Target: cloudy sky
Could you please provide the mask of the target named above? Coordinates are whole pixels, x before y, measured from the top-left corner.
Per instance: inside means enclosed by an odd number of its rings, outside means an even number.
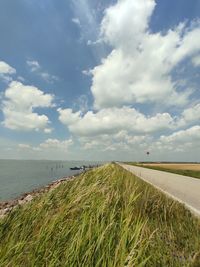
[[[199,161],[200,155],[200,0],[194,0],[117,0],[45,0],[41,1],[21,0],[0,0],[0,158],[33,159],[56,159],[125,160],[154,160]],[[145,155],[148,150],[151,156]]]

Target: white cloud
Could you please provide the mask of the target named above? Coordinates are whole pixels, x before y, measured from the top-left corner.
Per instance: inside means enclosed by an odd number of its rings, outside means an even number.
[[[69,147],[73,145],[73,140],[71,139],[64,140],[52,139],[50,138],[41,143],[37,146],[33,146],[29,144],[19,144],[18,146],[20,149],[39,152],[50,151],[66,151],[66,153],[69,148]]]
[[[164,160],[168,159],[170,161],[176,160],[181,161],[181,160],[186,161],[194,161],[198,160],[198,157],[200,150],[199,144],[200,140],[200,125],[196,125],[191,127],[184,130],[180,130],[172,133],[168,135],[162,135],[160,138],[152,140],[147,145],[148,149],[156,160],[160,160],[163,158]]]
[[[172,117],[167,113],[159,114],[159,113],[154,116],[150,117],[143,114],[137,111],[133,108],[127,107],[121,108],[110,108],[101,110],[96,113],[89,111],[83,116],[78,112],[73,113],[72,109],[58,109],[59,115],[59,119],[64,125],[68,126],[69,130],[77,135],[84,136],[97,136],[103,134],[111,134],[120,132],[122,130],[126,130],[131,132],[140,133],[148,133],[152,132],[161,131],[164,129],[169,129],[173,127],[174,122]]]
[[[138,149],[146,144],[146,143],[149,139],[150,138],[146,135],[136,135],[129,133],[125,130],[123,130],[115,134],[110,135],[108,134],[104,134],[96,138],[96,136],[83,137],[79,138],[79,140],[84,150],[92,150],[90,149],[101,151],[112,151],[116,150],[121,151],[127,150],[126,151],[138,148]]]
[[[94,10],[91,9],[89,1],[85,0],[72,0],[72,3],[74,7],[73,9],[75,16],[74,18],[77,22],[77,20],[83,22],[82,24],[83,24],[82,26],[84,33],[95,35],[98,30],[98,26],[95,15]]]
[[[29,131],[35,130],[37,131],[41,130],[48,131],[49,127],[48,126],[50,122],[46,115],[41,115],[33,111],[36,108],[45,108],[52,107],[52,103],[55,96],[48,94],[46,94],[37,88],[33,86],[28,86],[21,83],[22,82],[12,81],[9,85],[5,92],[5,99],[3,102],[2,109],[4,117],[3,125],[7,128],[14,130]]]
[[[30,149],[32,147],[28,144],[20,144],[17,146],[21,149]]]
[[[176,121],[177,128],[179,128],[192,125],[198,122],[199,122],[200,118],[200,104],[197,104],[192,106],[188,108],[187,108],[184,110],[183,111],[179,117]]]
[[[99,37],[100,27],[98,20],[99,14],[99,7],[102,3],[96,3],[94,8],[92,1],[84,0],[71,0],[74,14],[74,18],[80,20],[81,24],[77,21],[76,25],[79,25],[81,31],[80,32],[80,37],[78,41],[86,43],[91,46],[91,54],[92,52],[94,58],[98,61],[102,58],[102,54],[106,54],[105,48],[103,44],[98,41],[95,40]]]
[[[91,76],[92,74],[91,70],[83,70],[82,73],[83,74],[87,76]]]
[[[52,133],[53,129],[51,128],[45,128],[44,131],[47,135],[48,134]]]
[[[72,22],[77,25],[80,26],[81,25],[80,22],[79,18],[72,18]]]
[[[101,24],[101,34],[105,41],[111,45],[115,47],[124,49],[125,48],[132,49],[136,48],[135,45],[138,45],[144,33],[148,27],[148,23],[153,11],[155,6],[155,2],[151,0],[134,0],[136,1],[128,0],[119,0],[116,4],[107,9],[104,17]]]
[[[200,126],[194,126],[184,130],[176,130],[199,121],[199,113],[200,105],[198,104],[193,107],[184,110],[179,117],[175,116],[173,117],[168,113],[159,113],[153,116],[146,116],[133,108],[128,107],[118,108],[111,108],[103,109],[97,112],[89,111],[84,115],[79,112],[74,112],[70,109],[58,110],[60,116],[59,118],[62,123],[67,126],[71,133],[75,135],[80,143],[80,147],[85,150],[91,151],[115,151],[118,153],[136,151],[141,155],[145,151],[152,151],[154,155],[161,156],[167,151],[179,153],[185,151],[189,151],[192,147],[196,149],[197,146],[200,139]],[[170,135],[164,135],[162,134],[169,131]]]
[[[100,65],[95,67],[91,70],[82,70],[83,75],[92,75],[92,84],[91,89],[94,99],[94,110],[89,110],[87,97],[82,96],[68,109],[58,108],[59,120],[67,126],[74,139],[61,140],[49,138],[37,146],[33,146],[26,144],[20,144],[18,148],[25,153],[28,150],[41,156],[53,157],[61,154],[65,157],[75,138],[79,145],[79,155],[86,155],[90,157],[101,152],[101,157],[114,156],[121,158],[141,155],[144,160],[144,151],[151,151],[158,152],[166,149],[172,154],[176,151],[188,151],[192,148],[197,150],[200,139],[200,126],[193,124],[198,124],[200,117],[200,104],[196,104],[192,107],[189,103],[192,92],[188,87],[189,83],[187,76],[182,77],[186,71],[187,65],[178,65],[186,59],[191,61],[194,67],[200,66],[200,21],[192,22],[188,27],[186,23],[182,23],[164,32],[152,32],[149,26],[150,20],[156,5],[156,0],[118,0],[116,4],[105,10],[103,20],[99,28],[96,10],[92,10],[89,1],[79,0],[72,0],[74,7],[74,17],[71,21],[81,27],[81,40],[87,42],[96,58],[101,57],[102,53],[98,53],[97,47],[103,46],[103,41],[112,49],[111,53],[103,59]],[[42,107],[52,107],[53,97],[32,86],[26,86],[18,82],[12,82],[5,93],[5,100],[3,101],[4,125],[10,129],[25,130],[41,130],[47,133],[51,133],[48,117],[40,112]],[[50,74],[35,60],[28,60],[27,65],[33,73],[48,82],[57,81],[57,77]],[[176,108],[171,109],[172,114],[162,111],[173,104]],[[179,78],[175,79],[174,70],[179,71]],[[144,105],[137,105],[136,103],[149,105],[146,109]],[[135,109],[139,106],[140,111]],[[99,29],[101,33],[98,37]]]
[[[95,101],[94,106],[99,109],[115,106],[119,107],[124,105],[138,103],[159,103],[165,98],[165,105],[185,105],[188,101],[191,91],[186,87],[184,91],[178,92],[176,85],[176,81],[173,81],[171,74],[174,68],[183,60],[194,55],[200,50],[199,41],[200,43],[200,27],[198,22],[194,23],[188,29],[183,23],[165,33],[152,33],[149,29],[149,21],[155,6],[155,1],[151,0],[119,0],[117,4],[107,9],[101,25],[101,33],[103,40],[113,47],[113,51],[103,60],[101,65],[95,67],[92,71],[93,77],[91,90]]]
[[[200,119],[200,104],[198,104],[190,108],[185,109],[182,114],[183,118],[186,122],[192,122],[199,121]]]
[[[87,95],[81,95],[74,101],[73,102],[73,109],[77,110],[77,109],[81,112],[79,113],[84,113],[88,111],[89,107],[89,101]]]
[[[70,109],[63,109],[59,108],[57,111],[59,112],[59,120],[65,125],[70,125],[78,122],[80,119],[81,112],[80,111],[75,113]]]
[[[42,149],[59,149],[64,150],[68,149],[72,144],[73,146],[73,140],[71,139],[66,140],[62,141],[61,141],[57,139],[47,139],[45,142],[40,144],[39,147]]]
[[[49,74],[48,72],[43,70],[43,69],[39,63],[38,61],[32,60],[27,60],[26,62],[27,64],[30,68],[31,72],[33,72],[37,74],[39,76],[45,81],[49,83],[54,83],[52,82],[57,81],[60,79],[57,76]]]
[[[0,80],[1,80],[8,84],[9,83],[13,80],[11,76],[5,74],[1,74],[0,72]]]
[[[22,82],[25,82],[25,80],[22,76],[18,76],[17,79],[18,80]]]
[[[54,75],[50,75],[50,74],[46,72],[42,72],[39,74],[43,79],[44,80],[47,82],[51,83],[55,81],[58,81],[60,79],[58,77]]]
[[[2,61],[0,61],[0,80],[1,78],[4,82],[8,83],[12,81],[12,79],[11,75],[15,74],[16,72],[16,70],[8,64],[6,62]]]
[[[34,72],[35,72],[39,70],[40,70],[41,67],[38,61],[32,60],[27,60],[27,62],[26,62],[28,66],[29,66],[31,71]]]
[[[4,61],[0,61],[0,74],[15,74],[16,72],[16,70],[5,62]]]
[[[167,144],[171,143],[173,145],[180,145],[180,143],[183,147],[186,146],[191,146],[196,147],[194,146],[199,145],[200,139],[200,126],[198,125],[196,125],[192,127],[185,130],[181,130],[173,133],[173,134],[166,136],[161,136],[160,139],[161,143]]]
[[[28,143],[24,142],[20,143],[14,141],[8,138],[1,138],[0,136],[0,158],[17,159],[35,159],[40,160],[38,159],[45,160],[43,159],[56,160],[65,160],[63,161],[70,160],[71,160],[77,157],[76,156],[73,152],[73,141],[71,138],[67,138],[63,140],[59,139],[47,139],[41,142],[36,145],[31,144],[33,143]]]
[[[194,63],[200,51],[200,21],[194,21],[189,24],[182,23],[164,32],[152,32],[149,27],[151,18],[156,5],[156,0],[118,0],[116,4],[106,9],[100,28],[101,32],[97,42],[104,42],[113,49],[106,58],[102,59],[101,64],[88,71],[81,71],[85,75],[92,75],[92,84],[91,89],[94,99],[94,110],[73,112],[73,109],[58,109],[60,120],[78,140],[83,150],[104,151],[113,155],[113,151],[119,155],[121,151],[127,151],[130,157],[132,152],[141,154],[150,149],[160,151],[165,148],[171,151],[183,151],[183,144],[177,145],[176,141],[171,142],[166,139],[178,135],[189,135],[187,145],[192,142],[193,131],[192,126],[200,119],[200,106],[188,107],[191,96],[194,92],[193,87],[187,88],[190,83],[186,76],[180,77],[186,70],[187,65],[178,65],[188,58]],[[88,11],[89,3],[79,0],[76,5],[80,4],[79,11],[81,15],[84,7]],[[148,116],[132,107],[137,103],[144,105],[138,105],[142,110],[147,103]],[[175,105],[171,111],[173,116],[163,110]],[[179,66],[181,66],[182,73],[177,71]],[[90,40],[88,46],[96,43]],[[192,127],[186,130],[180,130],[184,127]],[[95,18],[92,13],[91,21]],[[164,133],[169,134],[164,137]]]
[[[192,62],[195,67],[196,67],[200,66],[200,54],[198,54],[198,55],[192,58]]]

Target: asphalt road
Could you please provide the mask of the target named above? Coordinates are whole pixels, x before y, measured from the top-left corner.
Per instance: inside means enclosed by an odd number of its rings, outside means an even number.
[[[151,184],[155,187],[174,199],[182,203],[191,210],[191,212],[200,217],[200,179],[198,179],[181,175],[155,170],[134,166],[123,164],[118,164],[125,169],[131,172],[145,181]]]

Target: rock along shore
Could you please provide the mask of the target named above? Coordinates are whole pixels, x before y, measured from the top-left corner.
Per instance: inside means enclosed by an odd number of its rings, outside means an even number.
[[[54,189],[64,182],[71,180],[80,175],[80,173],[72,176],[64,177],[61,179],[56,180],[47,185],[33,190],[34,191],[24,193],[18,197],[12,200],[11,200],[0,202],[0,219],[2,218],[19,205],[23,205],[31,201],[37,196]]]

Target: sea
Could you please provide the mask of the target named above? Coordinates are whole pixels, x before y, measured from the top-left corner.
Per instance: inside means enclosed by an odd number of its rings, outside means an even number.
[[[28,192],[46,185],[58,179],[76,174],[82,171],[74,171],[70,170],[70,167],[86,165],[90,165],[103,164],[98,162],[78,161],[59,161],[37,160],[0,160],[0,202],[5,201],[11,200],[16,198],[22,194]]]

